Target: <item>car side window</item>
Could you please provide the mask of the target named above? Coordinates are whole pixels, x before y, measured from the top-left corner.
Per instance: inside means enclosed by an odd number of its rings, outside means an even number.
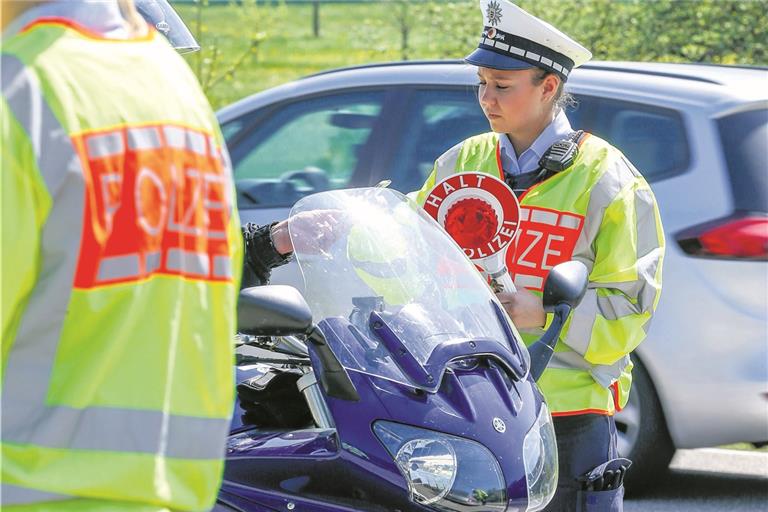
[[[569,108],[566,112],[574,129],[582,129],[604,139],[621,150],[648,181],[655,181],[684,172],[689,166],[690,151],[687,140],[685,126],[681,115],[675,110],[632,102],[582,95],[574,95],[578,103],[575,108]]]
[[[249,134],[238,138],[234,147],[230,147],[240,208],[288,207],[306,195],[325,190],[349,187],[358,164],[361,149],[370,143],[371,134],[379,118],[385,94],[379,91],[361,91],[332,95],[294,102],[281,107]],[[228,126],[224,125],[223,132],[228,134]],[[233,124],[243,121],[233,120]]]
[[[448,149],[470,136],[489,131],[489,125],[478,103],[475,88],[471,87],[458,88],[426,89],[415,91],[409,109],[408,123],[403,128],[400,147],[397,152],[398,158],[394,163],[391,173],[392,187],[405,193],[415,190],[421,187],[431,171],[435,160]]]

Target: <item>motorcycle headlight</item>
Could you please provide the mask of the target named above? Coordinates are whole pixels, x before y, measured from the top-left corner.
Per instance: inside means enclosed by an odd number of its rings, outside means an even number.
[[[373,431],[393,458],[408,484],[412,501],[444,512],[465,511],[475,509],[485,511],[506,511],[506,490],[503,476],[497,461],[487,448],[473,441],[428,430],[386,421],[379,421],[373,424]]]
[[[525,468],[528,493],[528,511],[533,512],[541,510],[551,501],[556,489],[558,478],[558,458],[556,442],[552,420],[546,404],[542,404],[539,416],[533,426],[524,439],[523,450],[523,456]]]

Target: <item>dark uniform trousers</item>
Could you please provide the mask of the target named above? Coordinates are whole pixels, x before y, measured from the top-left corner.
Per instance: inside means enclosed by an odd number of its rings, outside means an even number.
[[[613,416],[593,414],[579,414],[581,415],[553,417],[553,421],[557,442],[559,462],[559,478],[557,490],[552,502],[546,507],[545,512],[575,512],[583,510],[594,510],[591,508],[582,508],[583,504],[579,504],[581,484],[578,479],[598,466],[617,457],[617,438],[615,422]],[[593,509],[608,512],[622,511],[622,496],[616,496],[612,501],[612,505]]]

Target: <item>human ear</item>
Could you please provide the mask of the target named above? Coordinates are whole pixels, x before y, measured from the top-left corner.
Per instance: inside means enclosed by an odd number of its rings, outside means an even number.
[[[541,85],[542,87],[542,102],[550,102],[555,96],[559,88],[560,84],[560,78],[553,73],[548,73],[544,78]]]

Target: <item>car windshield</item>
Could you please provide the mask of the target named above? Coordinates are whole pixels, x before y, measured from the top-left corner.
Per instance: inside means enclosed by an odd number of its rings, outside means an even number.
[[[421,368],[431,363],[430,358],[441,345],[458,346],[471,340],[483,340],[485,347],[521,358],[525,350],[518,342],[519,336],[499,305],[495,296],[469,259],[420,206],[399,192],[383,188],[367,188],[324,192],[303,198],[295,205],[290,214],[289,229],[295,256],[304,279],[306,299],[318,324],[335,354],[346,368],[409,384],[414,380],[399,358],[405,354]],[[389,340],[376,330],[377,325],[389,333]],[[454,349],[451,359],[458,355]]]

